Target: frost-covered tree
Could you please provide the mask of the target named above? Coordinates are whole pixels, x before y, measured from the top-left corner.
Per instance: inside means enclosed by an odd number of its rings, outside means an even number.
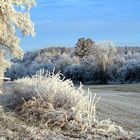
[[[16,29],[20,29],[23,35],[34,35],[34,26],[30,19],[30,14],[29,14],[31,6],[35,5],[35,1],[33,0],[0,0],[0,72],[1,72],[0,76],[3,76],[3,73],[5,69],[9,66],[9,61],[8,63],[7,59],[10,56],[18,58],[22,57],[23,53],[22,49],[19,46],[20,40],[18,36],[17,37]]]
[[[117,50],[114,43],[111,41],[99,41],[98,43],[97,41],[91,51],[91,53],[95,56],[96,62],[99,68],[100,72],[101,81],[104,83],[105,82],[107,82],[107,69],[109,65],[113,64],[114,60],[115,54]]]
[[[90,51],[90,50],[93,46],[94,45],[94,41],[93,41],[90,39],[80,38],[77,43],[76,46],[75,50],[75,54],[80,57],[84,57],[89,55]]]

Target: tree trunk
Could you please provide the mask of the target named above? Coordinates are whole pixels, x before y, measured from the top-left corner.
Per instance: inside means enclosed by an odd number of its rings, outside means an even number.
[[[0,92],[2,90],[3,82],[4,74],[3,69],[0,68]]]

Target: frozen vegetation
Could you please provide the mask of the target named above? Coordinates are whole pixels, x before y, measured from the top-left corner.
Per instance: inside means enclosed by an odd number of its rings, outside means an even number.
[[[10,59],[8,58],[22,58],[23,54],[23,50],[22,50],[19,45],[20,43],[20,39],[18,35],[17,37],[17,29],[22,32],[20,33],[25,36],[32,35],[33,37],[34,33],[34,25],[30,19],[30,8],[35,5],[35,1],[33,0],[0,0],[0,86],[1,84],[1,83],[4,78],[4,73],[6,70],[6,68],[10,67]],[[1,93],[1,88],[0,91]]]
[[[135,83],[140,82],[140,49],[133,47],[129,48],[125,47],[121,48],[122,47],[116,47],[114,43],[110,41],[93,42],[93,41],[88,39],[86,40],[82,38],[77,43],[75,48],[48,48],[32,52],[27,52],[22,60],[18,60],[16,59],[12,60],[12,66],[6,71],[5,76],[11,78],[12,80],[17,79],[22,77],[34,75],[36,71],[43,68],[46,71],[53,71],[54,67],[56,72],[61,72],[67,79],[71,79],[75,83],[81,82],[85,84],[110,84],[131,83]]]
[[[118,98],[118,102],[116,101],[117,97],[110,92],[106,93],[107,98],[97,90],[98,95],[101,95],[101,99],[88,89],[84,90],[81,84],[78,88],[74,86],[74,83],[78,83],[82,82],[87,84],[92,83],[100,84],[104,83],[107,84],[140,82],[139,72],[140,66],[139,64],[140,60],[140,55],[139,51],[135,52],[134,49],[130,51],[125,52],[124,48],[116,48],[114,44],[111,41],[95,42],[83,39],[78,41],[76,48],[51,48],[40,50],[33,52],[26,52],[22,60],[14,59],[12,61],[12,66],[6,71],[5,76],[9,77],[13,80],[11,89],[7,91],[4,88],[3,93],[0,97],[0,137],[3,139],[35,139],[33,140],[42,139],[50,140],[53,139],[68,140],[75,139],[84,140],[103,139],[120,140],[118,139],[127,140],[137,139],[139,135],[134,128],[129,129],[124,123],[131,122],[133,127],[140,124],[136,124],[138,118],[137,115],[139,107],[135,107],[127,100]],[[88,46],[86,51],[84,46]],[[91,43],[89,47],[87,43]],[[83,48],[79,45],[83,44]],[[111,114],[115,113],[115,117]],[[131,116],[134,120],[130,120]],[[97,104],[100,100],[100,105]],[[104,91],[105,93],[105,87],[103,87]],[[98,110],[104,111],[102,113]],[[96,107],[98,108],[96,113]]]
[[[0,96],[0,101],[1,105],[0,112],[0,137],[4,139],[44,139],[48,140],[55,139],[65,140],[72,139],[79,139],[83,140],[85,139],[89,140],[98,139],[112,139],[116,140],[121,139],[137,139],[132,132],[128,132],[108,119],[106,120],[96,120],[96,105],[99,101],[99,97],[98,97],[89,90],[84,90],[81,85],[78,89],[73,85],[72,81],[68,80],[63,80],[61,74],[47,73],[45,75],[43,70],[31,77],[27,77],[14,81],[14,86],[9,91],[13,93],[6,93]]]
[[[98,120],[97,118],[96,107],[100,98],[98,97],[89,90],[84,90],[81,85],[77,89],[73,83],[93,83],[100,84],[125,83],[140,82],[140,52],[137,47],[136,50],[132,49],[117,48],[112,41],[105,41],[95,42],[90,39],[80,38],[74,48],[52,48],[44,49],[33,52],[27,52],[22,59],[18,59],[23,57],[23,50],[19,47],[20,39],[17,34],[17,28],[24,35],[34,35],[34,25],[30,19],[30,8],[35,5],[35,0],[1,0],[0,3],[0,85],[1,87],[2,80],[8,77],[16,81],[12,82],[12,86],[7,85],[4,87],[2,92],[0,87],[0,139],[5,140],[37,140],[41,139],[52,140],[70,140],[74,139],[81,140],[105,139],[118,140],[128,140],[137,139],[137,136],[133,133],[116,124],[109,119],[105,120],[106,119]],[[10,58],[15,58],[10,61]],[[38,73],[35,72],[39,69]]]

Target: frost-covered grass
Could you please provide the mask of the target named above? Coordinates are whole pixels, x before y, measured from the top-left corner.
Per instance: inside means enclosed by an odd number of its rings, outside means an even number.
[[[77,89],[76,89],[71,81],[67,80],[61,79],[62,75],[58,73],[59,74],[48,73],[44,75],[44,71],[40,71],[40,72],[30,78],[31,77],[26,77],[15,81],[15,87],[13,90],[13,97],[10,98],[10,105],[12,109],[10,113],[3,110],[7,104],[8,100],[1,108],[0,123],[0,136],[4,138],[15,139],[27,138],[28,139],[49,139],[53,138],[65,140],[68,139],[86,139],[90,140],[95,139],[132,139],[132,134],[125,131],[122,127],[117,125],[109,120],[104,120],[100,121],[96,119],[96,105],[99,100],[96,95],[90,92],[90,90],[87,91],[83,90],[82,85]]]
[[[95,100],[95,96],[92,96],[92,94],[88,89],[88,93],[85,92],[82,88],[82,85],[77,89],[76,90],[74,86],[72,82],[73,81],[61,79],[61,74],[57,73],[58,74],[50,73],[48,72],[47,74],[43,75],[43,70],[41,71],[39,71],[39,73],[31,78],[29,77],[28,77],[15,81],[17,86],[15,88],[14,92],[17,96],[17,103],[14,104],[20,103],[24,100],[27,101],[30,99],[41,99],[42,101],[51,103],[54,108],[61,108],[66,110],[70,110],[76,113],[76,115],[80,117],[81,120],[78,120],[82,122],[84,118],[89,118],[86,120],[91,121],[95,119],[95,110],[96,106],[95,106],[99,99]],[[87,94],[87,96],[83,96],[86,95]]]

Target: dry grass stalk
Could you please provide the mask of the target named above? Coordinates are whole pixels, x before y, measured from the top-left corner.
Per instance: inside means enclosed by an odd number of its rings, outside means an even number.
[[[57,73],[58,74],[50,73],[44,74],[43,70],[38,72],[36,76],[23,78],[15,81],[15,87],[13,97],[11,100],[14,110],[12,114],[6,115],[2,113],[0,121],[3,131],[0,132],[0,135],[4,136],[5,135],[4,131],[8,133],[8,139],[9,135],[17,137],[17,138],[25,136],[28,138],[38,139],[36,138],[46,139],[57,138],[61,140],[82,139],[80,140],[86,139],[90,140],[95,139],[132,139],[133,135],[125,131],[122,127],[118,126],[109,120],[105,120],[101,121],[96,120],[96,105],[100,98],[96,98],[96,94],[94,95],[88,89],[88,93],[82,89],[82,84],[77,90],[74,86],[73,83],[69,80],[64,81],[64,79],[61,79],[61,74]],[[8,122],[6,120],[10,118],[10,116],[12,120]],[[13,126],[15,129],[15,131],[12,131]],[[23,127],[19,128],[22,124]],[[5,121],[7,123],[1,123]]]

